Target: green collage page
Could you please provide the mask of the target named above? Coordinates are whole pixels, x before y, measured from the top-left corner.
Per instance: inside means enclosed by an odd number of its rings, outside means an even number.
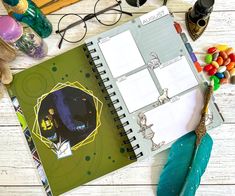
[[[135,161],[128,158],[132,156],[127,149],[132,147],[129,145],[124,145],[123,140],[127,140],[126,136],[120,137],[120,131],[117,127],[118,123],[114,121],[114,116],[110,113],[111,108],[106,104],[105,93],[102,92],[88,59],[83,49],[85,46],[80,46],[67,52],[24,71],[14,75],[14,79],[12,84],[8,88],[9,93],[29,146],[31,152],[37,167],[41,180],[48,195],[58,195],[77,187]]]

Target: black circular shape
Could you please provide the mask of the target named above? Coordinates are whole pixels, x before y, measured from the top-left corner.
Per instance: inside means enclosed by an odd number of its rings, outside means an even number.
[[[132,6],[137,7],[141,6],[146,3],[147,0],[126,0],[127,3]],[[138,2],[139,2],[139,3],[138,4]]]
[[[206,25],[206,21],[203,19],[199,19],[201,20],[197,20],[199,21],[197,22],[200,27],[204,27]]]

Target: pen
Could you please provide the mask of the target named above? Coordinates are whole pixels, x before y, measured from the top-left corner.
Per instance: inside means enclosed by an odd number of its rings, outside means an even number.
[[[206,133],[206,127],[205,123],[206,121],[206,116],[208,113],[209,102],[213,93],[214,85],[214,80],[211,80],[210,84],[208,86],[206,91],[205,96],[204,106],[201,112],[201,118],[199,124],[196,129],[195,131],[197,138],[196,145],[198,146],[200,144],[201,140]]]

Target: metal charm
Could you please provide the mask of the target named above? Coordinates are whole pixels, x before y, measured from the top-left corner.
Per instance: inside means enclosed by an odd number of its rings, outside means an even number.
[[[185,14],[186,26],[189,33],[194,42],[196,40],[202,35],[206,28],[209,22],[210,16],[211,13],[213,8],[214,2],[214,0],[197,0],[193,7],[189,9],[187,13]]]

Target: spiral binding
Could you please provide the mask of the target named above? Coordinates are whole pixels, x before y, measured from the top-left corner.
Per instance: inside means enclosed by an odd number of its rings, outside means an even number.
[[[111,115],[117,115],[113,118],[115,122],[123,120],[123,122],[122,123],[117,125],[117,129],[121,130],[120,131],[120,136],[123,137],[133,133],[132,129],[125,130],[125,128],[129,125],[129,121],[125,121],[126,115],[125,113],[120,114],[123,109],[121,106],[115,107],[115,105],[119,103],[119,99],[116,99],[112,100],[111,98],[116,96],[116,92],[110,92],[110,90],[114,87],[110,84],[106,84],[109,80],[109,78],[104,76],[107,74],[105,70],[98,71],[103,67],[103,63],[97,62],[100,58],[101,57],[91,55],[97,52],[95,48],[91,48],[93,44],[92,40],[91,42],[86,43],[86,44],[83,49],[85,53],[86,51],[86,55],[89,60],[89,63],[92,67],[92,71],[97,74],[95,75],[96,79],[101,80],[97,83],[101,88],[102,93],[106,93],[109,91],[108,95],[104,97],[104,99],[110,102],[106,105],[111,108],[112,107],[115,109],[111,110]],[[143,155],[142,151],[134,156],[129,156],[130,161],[131,160],[135,160],[143,156]],[[135,141],[136,141],[136,137],[134,136],[126,140],[123,141],[124,144],[129,144]],[[140,148],[139,144],[137,144],[131,148],[127,148],[127,152],[133,152]]]

